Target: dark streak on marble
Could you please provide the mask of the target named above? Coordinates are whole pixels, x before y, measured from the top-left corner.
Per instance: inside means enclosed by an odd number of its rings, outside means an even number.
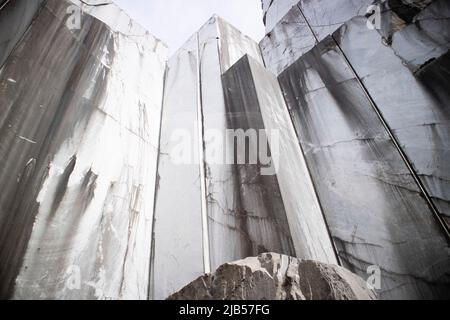
[[[58,182],[51,209],[50,218],[51,219],[55,214],[59,206],[61,201],[62,201],[67,190],[67,186],[71,175],[75,167],[76,163],[76,156],[73,156],[70,160],[61,176],[60,180]]]
[[[232,177],[229,183],[233,184],[234,204],[225,209],[229,212],[234,213],[230,218],[234,227],[239,231],[238,236],[242,238],[239,242],[243,246],[235,257],[237,259],[261,253],[265,251],[275,251],[295,256],[295,251],[293,246],[285,211],[276,175],[261,175],[261,165],[258,158],[258,164],[243,164],[234,165],[232,169]],[[227,129],[259,130],[265,128],[248,59],[248,56],[244,56],[225,73],[222,77],[225,100],[227,124]],[[258,217],[265,221],[257,221],[261,226],[254,225],[253,216]],[[245,151],[250,152],[255,146],[247,146]],[[227,242],[235,243],[234,241],[224,239]],[[213,231],[210,237],[215,237]]]
[[[0,12],[0,30],[10,30],[13,32],[0,32],[0,68],[2,67],[6,60],[29,27],[41,7],[44,0],[35,0],[31,1],[27,0],[16,0],[12,1],[4,0],[0,4],[1,11]],[[10,1],[7,4],[6,1]]]

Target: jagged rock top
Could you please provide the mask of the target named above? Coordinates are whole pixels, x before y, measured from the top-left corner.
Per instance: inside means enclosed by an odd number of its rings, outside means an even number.
[[[307,261],[275,253],[265,253],[258,256],[225,264],[218,268],[215,273],[205,275],[197,279],[179,291],[170,296],[167,300],[377,300],[376,294],[367,288],[366,282],[356,275],[345,269],[337,266],[311,261]]]

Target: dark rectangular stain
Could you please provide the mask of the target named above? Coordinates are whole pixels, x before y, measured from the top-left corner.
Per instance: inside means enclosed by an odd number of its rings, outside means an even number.
[[[264,252],[273,251],[295,256],[295,252],[290,233],[285,210],[276,175],[262,175],[259,159],[257,164],[250,164],[248,160],[248,153],[256,147],[246,142],[246,164],[233,164],[228,166],[230,176],[228,180],[222,182],[226,190],[233,195],[223,195],[217,194],[209,195],[208,202],[211,207],[220,203],[227,203],[228,207],[222,208],[221,213],[209,213],[209,229],[213,266],[216,259],[214,255],[221,255],[220,251],[224,250],[236,260]],[[235,130],[241,129],[245,132],[250,129],[257,131],[265,128],[248,59],[245,55],[222,76],[225,104],[226,129]],[[228,243],[227,249],[222,249],[218,243]],[[237,147],[236,143],[232,146],[226,146],[236,151]],[[213,197],[221,197],[220,202]]]

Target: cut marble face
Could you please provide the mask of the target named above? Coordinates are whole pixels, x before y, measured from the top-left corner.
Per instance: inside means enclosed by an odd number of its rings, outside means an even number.
[[[2,0],[0,3],[0,26],[0,30],[14,30],[14,32],[0,32],[0,68],[4,63],[13,50],[16,45],[20,40],[32,21],[43,2],[43,0],[27,1],[17,1],[14,7]]]
[[[224,257],[231,259],[240,258],[249,253],[259,252],[254,246],[250,251],[242,251],[240,247],[248,247],[249,239],[245,229],[241,230],[230,222],[230,226],[222,224],[224,231],[210,232],[214,216],[213,211],[218,210],[213,201],[214,194],[219,193],[218,197],[231,197],[230,202],[238,191],[232,184],[221,190],[219,181],[225,180],[230,173],[225,166],[212,166],[208,157],[208,145],[201,134],[204,130],[225,130],[227,126],[221,75],[245,54],[249,54],[262,63],[262,58],[257,43],[242,34],[236,29],[215,15],[169,60],[167,69],[165,98],[163,108],[160,157],[158,174],[159,186],[157,194],[155,216],[155,243],[153,267],[153,297],[160,299],[166,297],[205,272],[210,264],[216,267],[223,262]],[[176,163],[181,140],[174,140],[178,133],[186,144],[188,155],[183,163]],[[228,218],[233,219],[232,211],[236,209],[231,205],[222,210],[229,211]],[[208,250],[217,243],[219,247],[214,250]],[[181,263],[186,264],[183,270],[179,270]],[[173,201],[174,194],[178,194],[177,201]],[[177,227],[173,225],[173,221],[178,221]],[[198,155],[205,153],[204,159]],[[179,276],[173,277],[175,271]]]
[[[327,0],[305,0],[297,1],[291,6],[285,7],[289,10],[281,10],[277,7],[277,3],[282,3],[286,4],[290,3],[289,1],[275,0],[269,9],[278,13],[273,19],[272,24],[268,30],[266,35],[260,44],[266,66],[269,70],[278,75],[289,66],[304,54],[311,50],[317,43],[332,33],[349,20],[356,16],[365,16],[373,0],[359,0],[355,1],[343,0],[335,0],[331,1]]]
[[[276,78],[266,71],[262,72],[262,59],[257,44],[241,34],[234,28],[218,17],[213,17],[169,60],[162,121],[161,152],[159,167],[159,185],[156,202],[153,282],[154,298],[164,298],[190,282],[196,276],[202,274],[209,263],[212,270],[224,263],[271,250],[328,262],[336,262],[333,248],[322,219],[321,211],[306,168],[301,163],[301,154]],[[285,168],[282,178],[276,174],[262,175],[260,164],[238,164],[216,161],[212,153],[213,144],[205,137],[199,137],[198,128],[204,131],[217,130],[225,135],[226,130],[265,130],[270,125],[267,121],[276,111],[268,108],[278,108],[282,120],[277,124],[283,124],[290,136],[284,137],[283,152],[290,152],[297,157],[299,162],[291,166],[299,168],[299,179],[295,181]],[[192,147],[192,164],[172,164],[176,156],[172,138],[178,129],[183,127]],[[198,156],[198,148],[204,148],[203,168],[205,175],[201,176],[202,164]],[[187,260],[184,270],[179,270],[179,262]],[[234,146],[223,144],[224,151],[230,151]],[[202,213],[206,214],[207,224],[202,226]],[[268,89],[275,100],[267,101]],[[301,194],[299,198],[305,202],[296,200],[295,190]],[[249,65],[260,65],[259,69],[251,69]],[[173,201],[173,194],[178,194],[177,201]],[[205,179],[205,187],[201,186],[201,179]],[[172,225],[175,220],[180,223],[176,226]],[[318,239],[314,247],[312,239]],[[257,81],[255,77],[262,77],[256,85]],[[190,259],[193,253],[197,259]],[[179,276],[173,277],[175,271]]]
[[[450,196],[449,172],[450,138],[450,111],[448,107],[450,98],[444,84],[448,82],[449,57],[447,53],[431,61],[424,62],[418,69],[406,64],[404,58],[398,54],[408,52],[409,57],[413,57],[413,53],[417,53],[416,63],[422,61],[420,41],[416,42],[411,42],[407,48],[400,48],[394,51],[389,47],[380,45],[380,34],[360,27],[363,21],[355,19],[350,22],[335,35],[338,40],[343,51],[376,104],[387,124],[404,151],[413,168],[443,219],[448,220],[450,208],[449,204]],[[428,31],[420,32],[416,31],[419,37]],[[417,69],[415,75],[411,69]],[[365,62],[372,61],[371,65]]]
[[[279,79],[312,175],[333,240],[337,247],[343,265],[362,276],[367,275],[367,268],[373,265],[378,266],[384,275],[380,292],[382,299],[411,298],[435,298],[449,295],[447,277],[449,262],[448,245],[441,225],[436,222],[434,215],[395,145],[334,38],[329,36],[280,75]],[[358,55],[349,56],[350,62],[363,56],[361,49],[367,38],[359,37],[351,32],[351,26],[347,25],[341,29],[340,43],[345,54],[351,48],[359,48]],[[368,75],[360,74],[361,78],[367,80],[380,69],[371,64]],[[369,39],[368,43],[384,48],[380,41],[374,42]],[[372,46],[366,54],[375,54]]]
[[[150,34],[134,38],[112,30],[110,26],[88,14],[81,14],[80,29],[69,29],[67,25],[67,11],[73,2],[51,0],[45,3],[34,17],[31,25],[11,52],[0,72],[0,128],[1,162],[0,183],[2,187],[0,221],[1,296],[20,299],[145,299],[147,294],[154,196],[159,128],[165,60],[156,41]],[[34,10],[33,1],[15,1],[14,10]],[[117,6],[107,9],[120,12]],[[16,30],[24,30],[21,25]]]

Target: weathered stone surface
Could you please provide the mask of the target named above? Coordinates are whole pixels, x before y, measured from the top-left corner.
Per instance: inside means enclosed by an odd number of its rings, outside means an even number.
[[[318,41],[321,41],[340,27],[347,21],[356,16],[365,16],[373,0],[335,0],[331,1],[327,0],[300,0],[293,6],[288,6],[290,0],[283,1],[277,0],[269,7],[267,15],[269,22],[265,25],[271,27],[267,29],[267,36],[260,42],[260,46],[266,66],[269,70],[278,75],[303,55],[309,51],[316,45]],[[282,8],[280,4],[284,4]],[[273,20],[276,20],[275,25]]]
[[[312,261],[308,261],[274,253],[265,253],[258,256],[222,265],[215,273],[202,276],[178,292],[170,296],[167,300],[297,300],[377,300],[376,294],[367,288],[365,281],[344,268]]]
[[[3,30],[0,33],[0,68],[4,64],[7,58],[11,53],[31,23],[35,15],[38,11],[43,1],[42,0],[30,1],[25,0],[9,1],[3,0],[5,1],[0,1],[0,30]],[[4,30],[14,30],[14,32],[4,32]]]
[[[400,43],[396,35],[402,36],[402,32],[407,32],[408,27],[394,36],[393,49],[381,44],[381,38],[379,34],[365,28],[364,23],[360,18],[354,18],[334,34],[344,54],[374,101],[387,124],[411,163],[414,170],[443,219],[450,218],[450,164],[449,160],[450,150],[450,96],[448,90],[450,75],[448,71],[450,66],[448,49],[445,48],[445,31],[437,37],[439,29],[446,30],[449,26],[445,18],[439,28],[437,21],[435,27],[427,29],[427,24],[416,24],[421,28],[409,33]],[[422,12],[422,17],[450,17],[450,4],[443,1],[436,1]],[[420,39],[441,38],[439,41],[427,43]]]
[[[0,241],[0,299],[147,299],[154,197],[165,62],[165,45],[141,28],[140,32],[118,7],[111,4],[92,9],[93,14],[81,12],[79,29],[68,27],[69,11],[77,1],[46,0],[38,10],[33,1],[12,1],[0,13],[0,43],[7,39],[9,44],[0,45],[0,57],[8,57],[0,69]],[[106,18],[117,17],[126,22],[119,24]],[[74,286],[68,280],[72,274],[77,278]],[[33,12],[37,12],[30,24]],[[8,27],[1,28],[10,20]]]
[[[247,220],[244,215],[233,215],[235,197],[241,194],[230,178],[229,166],[224,164],[216,165],[209,157],[214,146],[209,145],[207,135],[199,134],[199,129],[210,130],[225,129],[227,125],[226,110],[221,76],[243,56],[247,54],[262,64],[262,58],[257,44],[220,17],[213,16],[170,58],[167,65],[165,97],[163,107],[158,175],[159,180],[156,198],[154,259],[152,265],[151,298],[162,299],[201,274],[209,271],[209,256],[214,267],[229,261],[271,250],[286,253],[291,252],[278,250],[279,246],[267,246],[279,234],[284,235],[288,227],[277,233],[274,226],[271,233],[264,231],[268,228],[255,218],[256,223],[250,224],[253,228],[249,230],[239,226],[242,220]],[[179,159],[179,138],[183,138],[192,147],[187,160]],[[251,240],[265,245],[266,250],[249,249],[245,251],[251,244]],[[199,155],[199,146],[204,145],[205,162]],[[205,225],[208,218],[209,235]],[[177,201],[173,201],[173,194],[177,194]],[[266,238],[254,235],[267,234]],[[201,172],[205,172],[206,178],[202,177]],[[201,169],[204,164],[207,170]],[[289,233],[285,238],[290,239]],[[212,249],[208,251],[208,244]]]
[[[423,10],[414,18],[414,22],[408,25],[398,32],[392,35],[391,46],[395,53],[411,71],[416,72],[420,70],[434,60],[446,54],[450,48],[450,6],[448,0],[437,0]]]
[[[443,145],[438,139],[428,140],[416,138],[421,131],[416,121],[433,105],[425,104],[419,88],[407,69],[394,59],[391,49],[382,45],[378,32],[365,28],[363,18],[355,18],[360,24],[341,27],[342,35],[327,38],[300,59],[279,76],[280,82],[330,231],[343,266],[364,277],[369,266],[378,265],[384,274],[379,294],[381,299],[435,299],[449,296],[449,263],[448,244],[441,225],[435,222],[435,217],[388,131],[384,126],[358,80],[362,81],[392,129],[405,127],[411,130],[409,135],[399,136],[399,129],[394,132],[401,144],[409,148],[424,140],[420,147],[434,148],[432,143]],[[432,152],[406,152],[431,159],[442,152],[442,148]],[[355,76],[346,59],[350,62],[359,77]],[[334,38],[340,39],[340,47],[336,45]],[[386,96],[393,97],[386,102]],[[443,152],[442,158],[447,158]]]

